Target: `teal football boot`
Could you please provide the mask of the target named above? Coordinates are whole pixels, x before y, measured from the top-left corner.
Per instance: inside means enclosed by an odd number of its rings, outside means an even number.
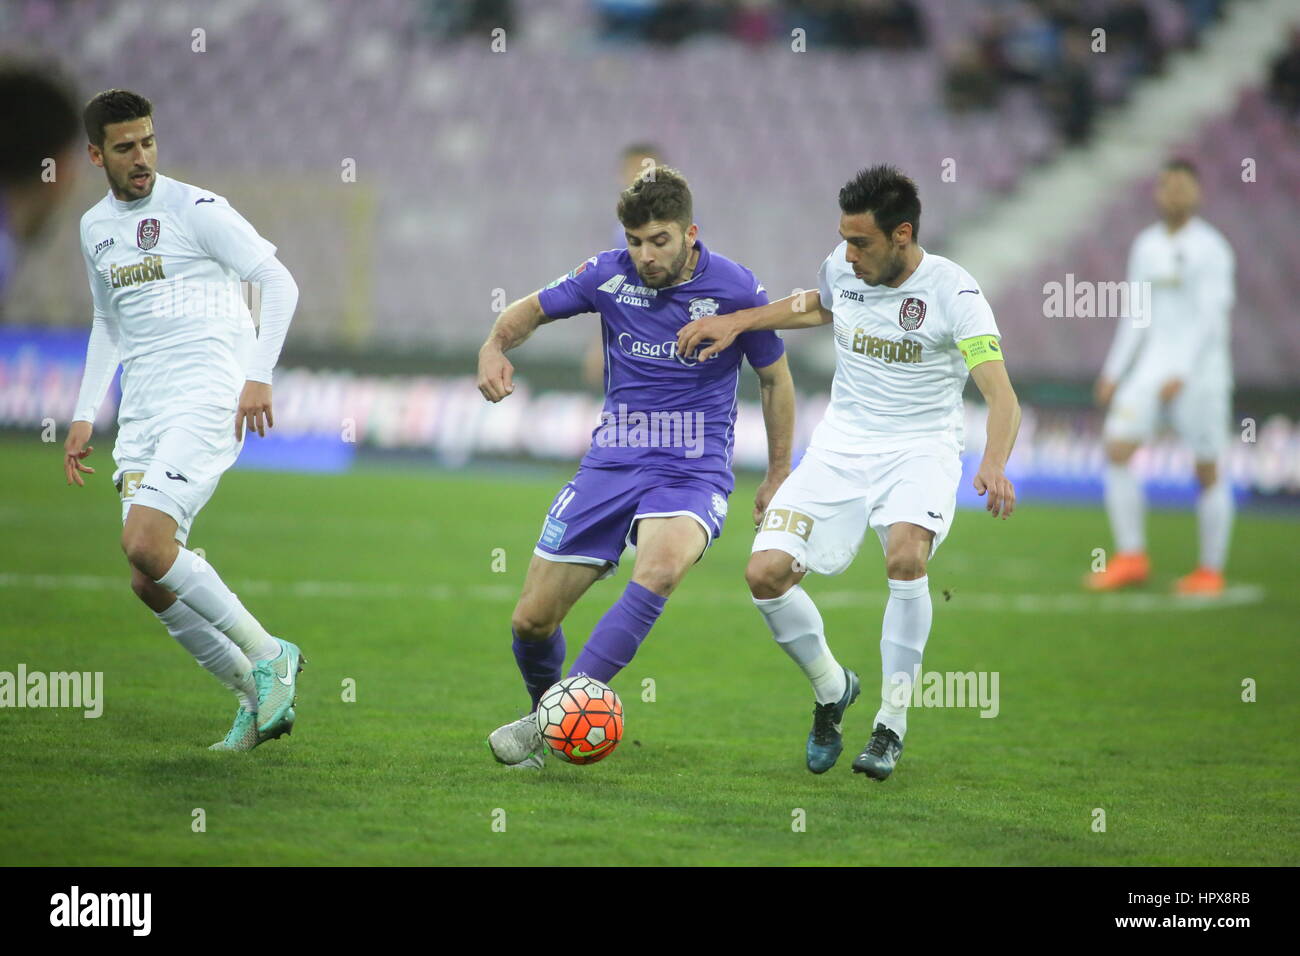
[[[844,668],[846,687],[844,694],[838,702],[815,705],[813,726],[807,739],[806,756],[808,770],[816,774],[824,773],[833,767],[842,751],[842,722],[846,711],[858,698],[860,691],[860,682],[858,676],[848,668]]]
[[[257,732],[267,738],[281,736],[275,732],[295,703],[297,674],[304,669],[305,659],[296,645],[275,637],[281,648],[281,655],[271,660],[261,662],[254,667],[253,676],[257,691]]]

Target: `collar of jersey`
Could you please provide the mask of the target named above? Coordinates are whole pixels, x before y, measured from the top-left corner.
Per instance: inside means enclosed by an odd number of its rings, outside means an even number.
[[[118,214],[128,214],[136,212],[147,207],[151,200],[157,195],[158,191],[163,185],[165,177],[155,172],[155,183],[154,188],[149,195],[129,202],[124,202],[116,199],[110,187],[108,194],[111,209]]]
[[[711,254],[701,241],[696,240],[696,247],[699,251],[699,258],[691,278],[683,282],[667,287],[664,291],[679,289],[684,287],[690,284],[702,276],[707,268]]]

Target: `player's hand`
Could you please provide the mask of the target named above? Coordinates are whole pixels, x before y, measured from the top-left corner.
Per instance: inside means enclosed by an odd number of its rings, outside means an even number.
[[[80,474],[95,474],[95,469],[85,465],[81,462],[93,452],[93,446],[87,445],[92,433],[92,424],[83,420],[71,423],[65,443],[64,467],[67,484],[72,485],[84,486],[85,483]]]
[[[1096,383],[1094,390],[1094,398],[1097,405],[1104,409],[1110,404],[1116,390],[1116,383],[1106,378],[1100,378]]]
[[[1173,400],[1181,391],[1183,387],[1183,380],[1175,378],[1167,381],[1160,387],[1159,396],[1161,402],[1167,403]]]
[[[743,329],[741,325],[732,314],[707,316],[688,323],[679,329],[677,337],[677,350],[679,355],[690,358],[697,348],[708,342],[694,358],[701,363],[731,345]]]
[[[756,529],[759,525],[766,510],[772,498],[780,486],[789,474],[788,470],[776,472],[769,470],[757,491],[755,498],[755,506],[753,512],[753,518]]]
[[[1008,518],[1013,513],[1015,504],[1015,493],[1013,485],[1005,475],[1002,468],[983,461],[973,480],[973,485],[979,496],[987,496],[986,509],[995,517]]]
[[[238,440],[242,440],[244,426],[246,422],[250,435],[254,430],[264,438],[266,429],[273,427],[272,402],[272,389],[270,384],[249,380],[245,384],[240,396],[238,409],[235,422],[235,435]]]
[[[514,391],[513,378],[514,367],[500,348],[485,346],[479,352],[477,387],[487,401],[497,403]]]

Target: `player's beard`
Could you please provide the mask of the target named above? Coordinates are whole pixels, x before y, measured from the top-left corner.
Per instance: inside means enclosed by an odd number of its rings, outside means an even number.
[[[664,288],[677,282],[684,268],[691,251],[689,244],[684,243],[678,255],[662,277],[655,281],[652,281],[641,274],[642,281],[650,288]]]
[[[133,168],[125,173],[120,182],[112,174],[108,174],[110,185],[115,197],[121,201],[128,202],[142,199],[150,195],[156,183],[156,174],[154,170],[141,170]],[[130,180],[131,176],[142,171],[149,172],[149,177],[143,191],[138,190]]]
[[[893,253],[882,266],[880,273],[874,280],[861,280],[870,286],[887,285],[895,281],[907,266],[901,252],[896,247]]]

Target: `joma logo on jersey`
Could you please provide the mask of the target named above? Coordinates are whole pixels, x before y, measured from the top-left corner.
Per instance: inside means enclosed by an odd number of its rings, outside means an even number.
[[[808,541],[814,521],[810,516],[788,509],[770,509],[765,513],[761,530],[768,531],[785,531],[796,535]]]
[[[879,358],[888,364],[896,362],[917,363],[922,362],[922,346],[919,341],[910,339],[894,340],[885,339],[867,334],[863,328],[854,329],[851,350],[870,358]]]
[[[127,287],[166,278],[163,269],[163,261],[161,256],[147,256],[141,262],[121,267],[114,265],[110,266],[110,283],[113,288]]]
[[[97,255],[105,249],[115,244],[115,239],[111,237],[96,244],[93,255]]]

